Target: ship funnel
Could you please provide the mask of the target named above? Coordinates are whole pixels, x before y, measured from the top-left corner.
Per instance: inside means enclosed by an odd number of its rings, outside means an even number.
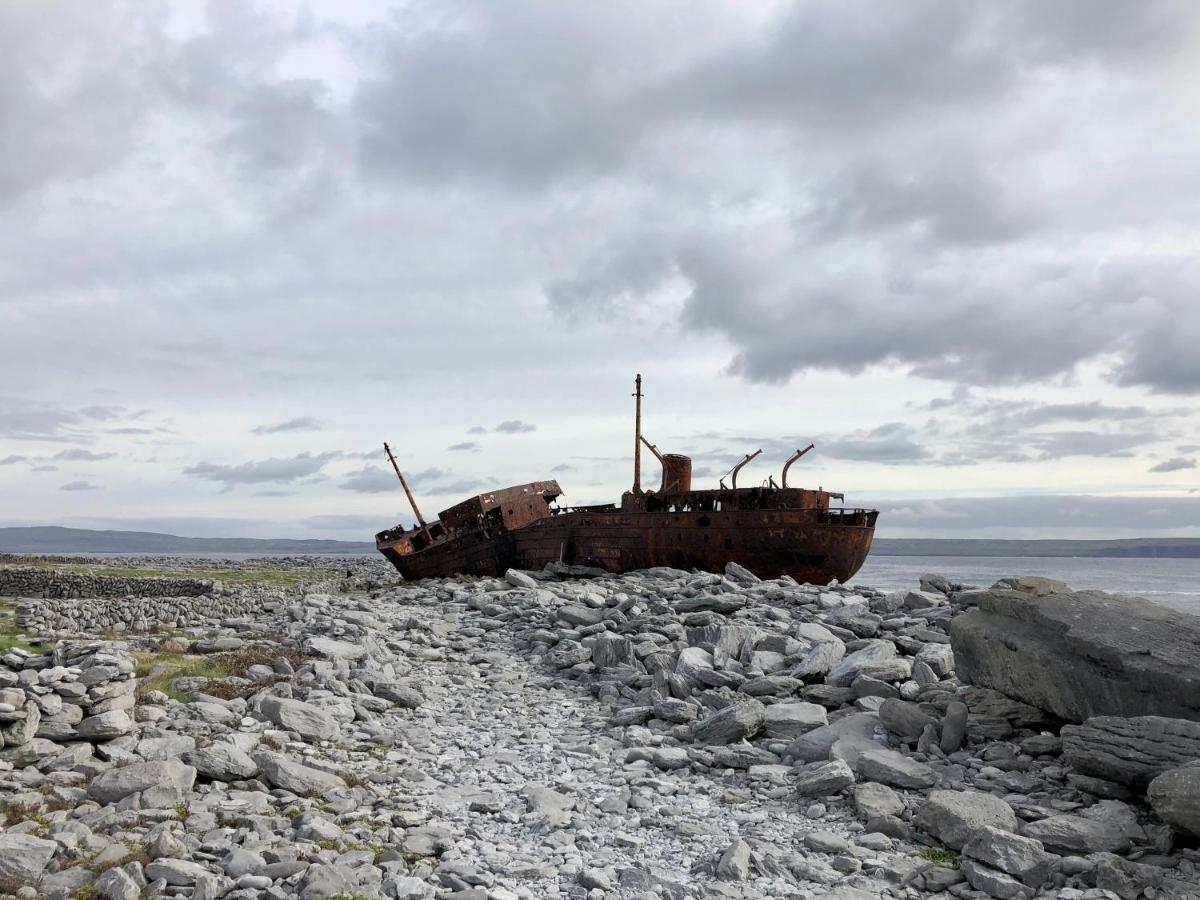
[[[691,491],[692,461],[690,457],[678,454],[665,454],[661,457],[662,467],[662,483],[660,493],[685,493]]]

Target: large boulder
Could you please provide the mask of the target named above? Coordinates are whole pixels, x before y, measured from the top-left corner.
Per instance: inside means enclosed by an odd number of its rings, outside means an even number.
[[[340,734],[338,723],[326,712],[314,706],[295,699],[271,696],[261,699],[260,710],[267,719],[283,729],[297,733],[304,739],[312,741],[335,740]]]
[[[1018,823],[1016,814],[1007,802],[991,794],[975,791],[933,790],[914,819],[915,826],[953,849],[959,850],[988,827],[1008,832],[1016,832]]]
[[[1015,877],[1029,887],[1036,887],[1042,883],[1049,873],[1051,858],[1039,841],[997,828],[983,827],[964,846],[962,851],[964,856],[980,861],[993,868]]]
[[[0,891],[15,893],[18,888],[25,886],[34,886],[42,875],[57,849],[57,844],[53,841],[41,839],[28,834],[0,834]]]
[[[1157,814],[1166,822],[1181,831],[1200,837],[1200,763],[1164,771],[1150,782],[1147,793],[1148,801]]]
[[[830,724],[816,728],[802,735],[789,745],[786,754],[802,762],[814,762],[828,759],[835,743],[844,739],[864,747],[880,746],[873,736],[880,720],[873,714],[865,713],[855,713],[841,718]]]
[[[692,727],[694,741],[705,744],[728,744],[753,736],[763,729],[765,721],[765,706],[756,699],[732,704],[695,723]]]
[[[1087,818],[1075,815],[1061,814],[1027,824],[1024,828],[1025,836],[1039,841],[1048,849],[1056,853],[1066,855],[1085,855],[1098,852],[1122,853],[1130,848],[1130,839],[1120,823]]]
[[[103,771],[94,777],[87,791],[89,798],[103,804],[115,803],[134,793],[147,791],[153,788],[162,788],[180,799],[192,789],[197,775],[197,769],[178,760],[161,760],[136,763]]]
[[[1076,772],[1138,788],[1145,788],[1158,774],[1200,758],[1200,722],[1154,716],[1127,718],[1102,716],[1088,719],[1083,724],[1064,726],[1061,731],[1063,755]]]
[[[269,784],[287,791],[300,795],[321,795],[333,790],[346,787],[345,781],[337,775],[303,765],[279,753],[261,751],[254,754],[252,758]]]
[[[980,594],[977,607],[954,618],[950,630],[958,677],[965,682],[995,689],[1074,723],[1102,714],[1127,717],[1149,715],[1200,720],[1200,618],[1149,602],[1092,591],[1049,593],[1043,596],[1012,590],[995,589]]]

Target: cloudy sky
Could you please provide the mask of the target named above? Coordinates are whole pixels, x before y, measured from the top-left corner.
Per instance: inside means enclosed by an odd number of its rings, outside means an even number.
[[[556,476],[574,503],[615,499],[629,483],[633,373],[644,373],[646,432],[662,449],[693,454],[703,486],[761,446],[742,483],[765,480],[795,448],[817,443],[792,476],[882,508],[881,536],[1200,536],[1200,10],[1192,0],[721,2],[290,3],[43,0],[0,4],[0,523],[145,528],[194,535],[317,536],[361,540],[407,516],[380,444],[390,440],[429,514],[481,488]]]

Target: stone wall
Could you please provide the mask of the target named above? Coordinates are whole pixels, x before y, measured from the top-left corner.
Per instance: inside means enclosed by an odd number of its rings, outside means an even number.
[[[134,659],[121,645],[100,641],[63,642],[46,654],[32,654],[20,649],[9,649],[0,659],[0,738],[4,747],[0,755],[7,762],[19,761],[28,747],[36,756],[41,754],[35,738],[57,742],[80,740],[108,740],[131,732],[133,727],[131,711],[135,703],[136,680]]]
[[[0,573],[0,596],[77,598],[82,597],[122,597],[126,596],[163,597],[198,596],[210,593],[213,588],[213,581],[196,579],[147,577],[125,577],[106,575],[96,575],[80,572],[67,573],[31,568],[1,568]]]
[[[88,633],[111,631],[150,631],[198,626],[216,626],[228,619],[260,614],[281,607],[281,602],[277,597],[249,592],[200,596],[168,597],[30,598],[19,600],[16,611],[17,629],[27,633],[59,632]]]

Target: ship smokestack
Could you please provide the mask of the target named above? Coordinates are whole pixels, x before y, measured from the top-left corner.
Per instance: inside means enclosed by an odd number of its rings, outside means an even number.
[[[665,454],[661,456],[662,470],[662,484],[659,492],[666,493],[686,493],[691,491],[692,467],[692,461],[690,457],[679,454]]]

